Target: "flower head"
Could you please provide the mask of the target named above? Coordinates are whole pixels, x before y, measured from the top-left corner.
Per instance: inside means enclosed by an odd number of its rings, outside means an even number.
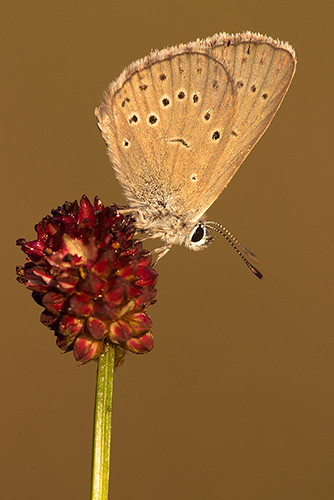
[[[142,249],[142,243],[134,238],[135,228],[131,216],[124,216],[117,211],[117,206],[105,207],[96,196],[93,206],[85,195],[79,202],[67,203],[52,211],[52,216],[44,217],[36,227],[37,239],[28,242],[21,238],[16,242],[27,256],[27,264],[17,267],[18,281],[34,292],[31,294],[37,303],[44,307],[41,317],[41,322],[53,330],[57,338],[57,346],[65,352],[73,350],[75,358],[80,362],[85,363],[98,357],[103,352],[105,340],[109,341],[116,346],[116,365],[122,364],[126,350],[143,355],[153,348],[152,322],[146,312],[149,305],[155,302],[157,273],[151,266],[151,256],[147,251]]]

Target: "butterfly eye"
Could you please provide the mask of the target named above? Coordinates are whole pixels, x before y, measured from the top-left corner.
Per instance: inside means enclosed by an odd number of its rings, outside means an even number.
[[[207,247],[211,242],[212,238],[209,237],[209,233],[208,229],[204,225],[200,223],[195,226],[191,232],[189,236],[189,242],[187,246],[193,250],[201,250]]]
[[[200,225],[195,226],[191,234],[190,239],[192,243],[196,243],[199,244],[199,243],[203,238],[205,234],[205,229],[203,225],[199,224]]]

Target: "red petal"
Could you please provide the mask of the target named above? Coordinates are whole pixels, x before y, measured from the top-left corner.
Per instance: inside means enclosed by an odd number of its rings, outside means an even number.
[[[93,308],[93,302],[86,296],[85,295],[76,293],[71,296],[69,304],[69,308],[68,310],[72,313],[78,316],[86,317],[87,316],[92,312]]]
[[[139,278],[136,282],[137,285],[145,287],[149,287],[153,286],[157,283],[158,277],[158,273],[152,268],[148,268],[141,266],[140,265],[136,274],[136,278]]]
[[[103,203],[102,202],[97,195],[96,197],[95,195],[94,202],[94,207],[95,211],[99,211],[103,209],[104,207]]]
[[[74,292],[77,284],[79,280],[79,277],[75,276],[72,272],[68,271],[64,271],[58,276],[57,281],[57,287],[62,293],[66,293],[70,294]]]
[[[147,332],[146,334],[139,338],[133,338],[128,341],[126,345],[126,348],[131,351],[137,354],[143,354],[148,352],[152,350],[154,346],[154,342],[152,333],[151,332]]]
[[[87,324],[87,330],[90,335],[96,340],[101,340],[107,333],[107,327],[106,329],[105,323],[95,318],[92,318],[92,317],[88,319]]]
[[[69,315],[64,315],[61,319],[59,325],[59,333],[67,336],[68,335],[74,337],[72,336],[77,336],[81,330],[83,325],[83,320]]]
[[[131,339],[133,333],[131,327],[125,322],[121,320],[115,322],[110,325],[110,329],[108,335],[108,337],[111,342],[122,343],[123,343]]]
[[[107,286],[107,290],[105,294],[105,299],[111,303],[117,305],[119,305],[123,303],[127,297],[129,288],[129,283],[125,279],[121,277],[116,276],[111,278],[108,282]]]
[[[41,321],[43,325],[47,326],[48,328],[52,328],[58,320],[59,318],[51,313],[50,311],[44,310],[41,315],[40,317],[40,321]]]
[[[128,280],[131,280],[136,274],[139,265],[139,261],[138,258],[129,256],[125,256],[120,258],[117,264],[117,269],[116,274]]]
[[[135,300],[135,304],[133,309],[138,309],[149,305],[151,301],[151,296],[149,290],[146,288],[141,287],[136,285],[133,285],[130,289],[128,293],[128,297],[131,299]]]
[[[128,240],[125,245],[125,249],[122,251],[122,255],[130,255],[138,257],[142,252],[142,242],[137,240]]]
[[[105,281],[101,279],[97,276],[89,272],[88,273],[86,277],[83,281],[79,283],[78,288],[79,290],[89,296],[94,297],[98,297],[101,293],[105,285]]]
[[[116,315],[117,311],[116,307],[112,304],[103,300],[101,297],[100,299],[96,300],[94,308],[94,316],[101,320],[102,321],[113,321]]]
[[[27,264],[24,270],[22,281],[26,287],[30,290],[32,290],[46,293],[49,288],[48,287],[42,278],[35,275],[33,267],[28,267],[29,264]]]
[[[100,275],[110,275],[111,270],[114,268],[116,258],[115,251],[112,249],[105,249],[101,256],[98,259],[91,269],[95,274]]]
[[[58,335],[56,341],[56,345],[62,350],[66,352],[73,350],[73,341],[74,339],[68,336],[60,335]]]
[[[37,265],[30,268],[34,275],[39,277],[42,278],[43,282],[48,285],[50,284],[50,283],[54,278],[46,268],[45,266],[37,266]]]
[[[87,197],[85,195],[81,197],[80,204],[80,209],[77,218],[77,224],[83,224],[87,227],[91,227],[94,225],[95,217],[94,212],[94,208]]]
[[[73,353],[76,360],[82,363],[87,363],[87,362],[97,358],[102,352],[104,348],[104,341],[97,341],[89,339],[82,337],[78,337],[75,341],[73,348]]]
[[[37,261],[44,256],[45,242],[40,240],[35,240],[33,241],[27,242],[21,246],[22,251],[28,255],[30,259],[36,262]]]
[[[130,326],[133,331],[133,336],[136,336],[145,332],[146,332],[152,328],[152,322],[150,318],[146,313],[142,312],[136,312],[138,313],[130,314],[126,315],[126,320]]]
[[[150,267],[152,260],[152,254],[146,250],[143,250],[141,255],[140,262],[140,266]]]
[[[42,300],[44,307],[53,313],[59,313],[62,309],[66,299],[65,297],[55,292],[49,292],[44,295]]]

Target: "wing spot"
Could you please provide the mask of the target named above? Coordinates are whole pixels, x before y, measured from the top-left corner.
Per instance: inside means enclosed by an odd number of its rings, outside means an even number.
[[[185,98],[185,93],[182,91],[179,92],[177,97],[179,98],[177,99],[181,99],[180,100]]]
[[[152,126],[153,125],[158,121],[158,118],[153,114],[149,116],[149,122]]]
[[[163,106],[165,106],[165,107],[169,105],[170,103],[169,99],[167,98],[163,98],[162,101]]]
[[[207,112],[204,116],[204,118],[207,122],[209,120],[211,116],[209,112]]]
[[[195,173],[194,172],[191,176],[191,180],[192,182],[196,182],[197,180],[197,174]]]
[[[129,141],[126,139],[124,139],[124,147],[129,147],[130,145]]]
[[[137,115],[134,114],[129,120],[129,122],[130,124],[135,123],[139,122],[138,121],[138,119]]]
[[[159,75],[160,80],[162,81],[166,80],[167,76],[167,75],[163,73]]]
[[[184,73],[184,69],[180,66],[179,67],[179,74],[183,74]]]
[[[233,130],[232,129],[231,134],[232,136],[237,137],[238,136],[237,132],[236,132]]]
[[[250,90],[254,93],[255,91],[256,93],[256,86],[254,85],[252,85]]]
[[[213,81],[212,85],[215,90],[218,90],[219,89],[219,85],[217,80],[213,80]]]
[[[260,63],[260,65],[263,65],[265,61],[264,62],[264,58],[261,58]]]
[[[215,131],[212,135],[212,139],[214,140],[218,140],[220,138],[220,134],[219,131]]]
[[[250,52],[250,44],[247,49],[247,53],[249,56]]]
[[[149,87],[145,84],[141,84],[139,87],[140,91],[144,91]]]
[[[238,81],[236,84],[237,89],[239,89],[243,87],[244,85],[245,84],[241,81]]]
[[[174,139],[170,139],[169,142],[175,143],[179,143],[188,148],[190,147],[186,141],[182,138],[176,138]]]
[[[265,93],[263,95],[262,93],[262,98],[265,99],[267,99],[268,95],[269,94]]]
[[[197,68],[197,73],[200,74],[202,73],[202,68],[200,67]]]
[[[193,102],[196,103],[199,101],[199,98],[197,94],[194,94],[193,97]]]
[[[126,97],[122,102],[121,105],[124,109],[126,103],[131,101],[130,100],[130,99]]]

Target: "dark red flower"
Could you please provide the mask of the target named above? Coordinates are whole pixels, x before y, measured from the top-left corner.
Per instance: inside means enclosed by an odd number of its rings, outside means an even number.
[[[41,315],[41,322],[54,331],[57,338],[57,345],[66,352],[73,350],[75,358],[83,364],[98,357],[104,349],[104,344],[107,339],[116,346],[116,364],[123,362],[125,351],[143,354],[153,349],[152,323],[146,312],[149,305],[155,302],[157,273],[151,266],[151,256],[147,251],[142,249],[142,243],[134,238],[135,228],[131,215],[124,216],[117,211],[117,206],[105,207],[96,196],[93,207],[87,197],[83,196],[80,202],[66,203],[52,212],[52,216],[45,217],[36,227],[37,239],[27,242],[22,238],[16,242],[27,255],[27,264],[17,267],[18,281],[33,291],[32,295],[36,302],[45,308]]]

